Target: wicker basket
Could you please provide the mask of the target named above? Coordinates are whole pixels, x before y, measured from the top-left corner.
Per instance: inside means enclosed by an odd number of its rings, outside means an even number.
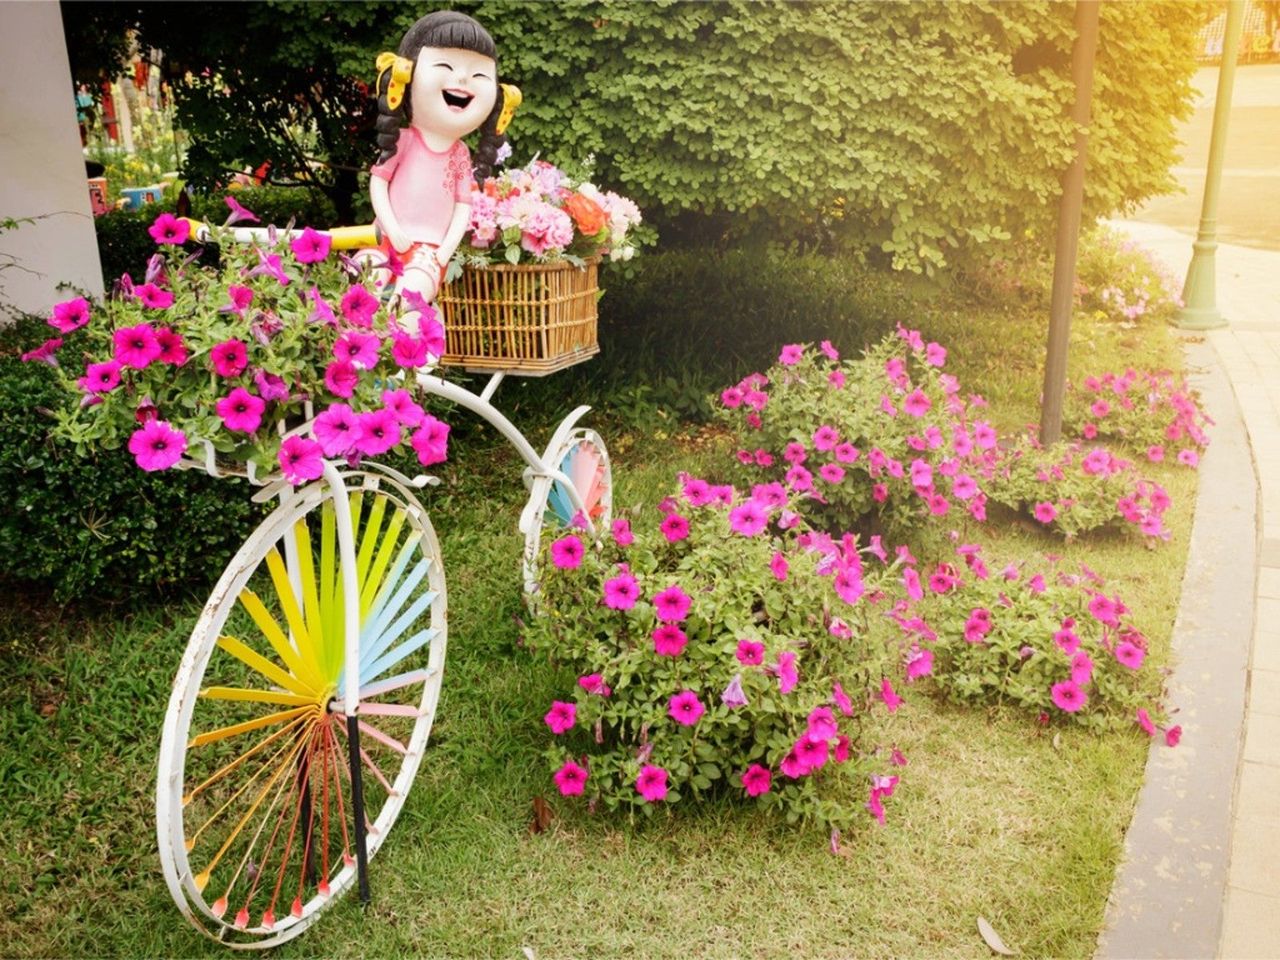
[[[584,268],[565,263],[522,265],[495,265],[483,268],[466,267],[460,279],[443,287],[436,300],[443,313],[447,347],[442,363],[479,371],[498,371],[538,377],[581,362],[599,352],[597,337],[598,259],[592,259]]]

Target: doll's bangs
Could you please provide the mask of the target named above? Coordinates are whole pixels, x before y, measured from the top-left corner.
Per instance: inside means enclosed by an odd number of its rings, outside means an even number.
[[[420,50],[425,47],[461,49],[480,54],[496,61],[496,46],[492,37],[482,25],[469,16],[453,11],[440,11],[423,17],[413,25],[405,35],[399,49],[399,55],[415,61]]]

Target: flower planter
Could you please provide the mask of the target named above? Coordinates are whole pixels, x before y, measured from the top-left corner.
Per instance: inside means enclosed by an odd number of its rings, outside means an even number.
[[[581,268],[567,262],[541,264],[465,267],[460,278],[444,286],[437,299],[446,330],[446,351],[441,363],[484,372],[500,371],[529,376],[542,376],[586,360],[599,352],[597,337],[598,258],[592,258]]]

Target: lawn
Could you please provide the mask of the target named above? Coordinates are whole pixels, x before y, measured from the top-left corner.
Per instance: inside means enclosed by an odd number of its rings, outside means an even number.
[[[909,759],[883,828],[873,822],[843,838],[845,856],[832,855],[824,833],[775,822],[726,800],[705,809],[668,809],[643,822],[597,814],[555,797],[550,829],[533,832],[532,798],[555,795],[541,752],[547,743],[542,715],[565,678],[521,647],[518,515],[523,495],[516,458],[486,431],[461,430],[441,483],[425,500],[440,534],[449,584],[451,642],[444,690],[426,761],[391,838],[372,864],[373,904],[366,912],[349,896],[280,955],[389,956],[518,956],[525,946],[541,956],[973,956],[987,953],[974,924],[981,914],[1024,956],[1090,956],[1141,779],[1148,741],[1137,732],[1102,735],[1039,724],[1013,709],[974,710],[947,705],[918,683],[893,721],[896,744]],[[38,596],[18,596],[0,612],[0,739],[0,835],[8,839],[0,856],[0,940],[11,955],[211,955],[223,951],[187,926],[171,903],[158,870],[153,821],[154,766],[169,685],[200,603],[187,601],[132,610],[57,609]],[[1195,494],[1195,472],[1159,464],[1150,471],[1171,493],[1171,542],[1151,550],[1131,533],[1102,534],[1066,544],[1005,513],[959,532],[983,544],[992,569],[1053,553],[1064,565],[1085,561],[1125,598],[1158,661],[1167,662]],[[992,419],[1004,430],[1036,419],[1044,320],[1032,315],[958,300],[951,306],[902,304],[904,320],[950,348],[949,369],[991,402]],[[660,431],[609,420],[617,504],[651,504],[670,491],[676,470],[709,473],[730,453],[716,431],[668,419]],[[1072,334],[1072,377],[1133,365],[1178,367],[1180,348],[1166,328],[1125,328],[1081,319]],[[543,388],[566,413],[578,397]]]

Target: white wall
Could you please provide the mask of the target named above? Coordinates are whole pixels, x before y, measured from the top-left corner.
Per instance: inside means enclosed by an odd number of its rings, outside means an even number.
[[[15,230],[0,232],[0,252],[16,258],[19,265],[0,269],[0,300],[32,313],[45,314],[54,303],[67,297],[56,290],[58,282],[67,282],[101,295],[103,284],[74,105],[74,95],[58,2],[51,0],[25,0],[21,2],[0,2],[0,219],[49,216]]]

